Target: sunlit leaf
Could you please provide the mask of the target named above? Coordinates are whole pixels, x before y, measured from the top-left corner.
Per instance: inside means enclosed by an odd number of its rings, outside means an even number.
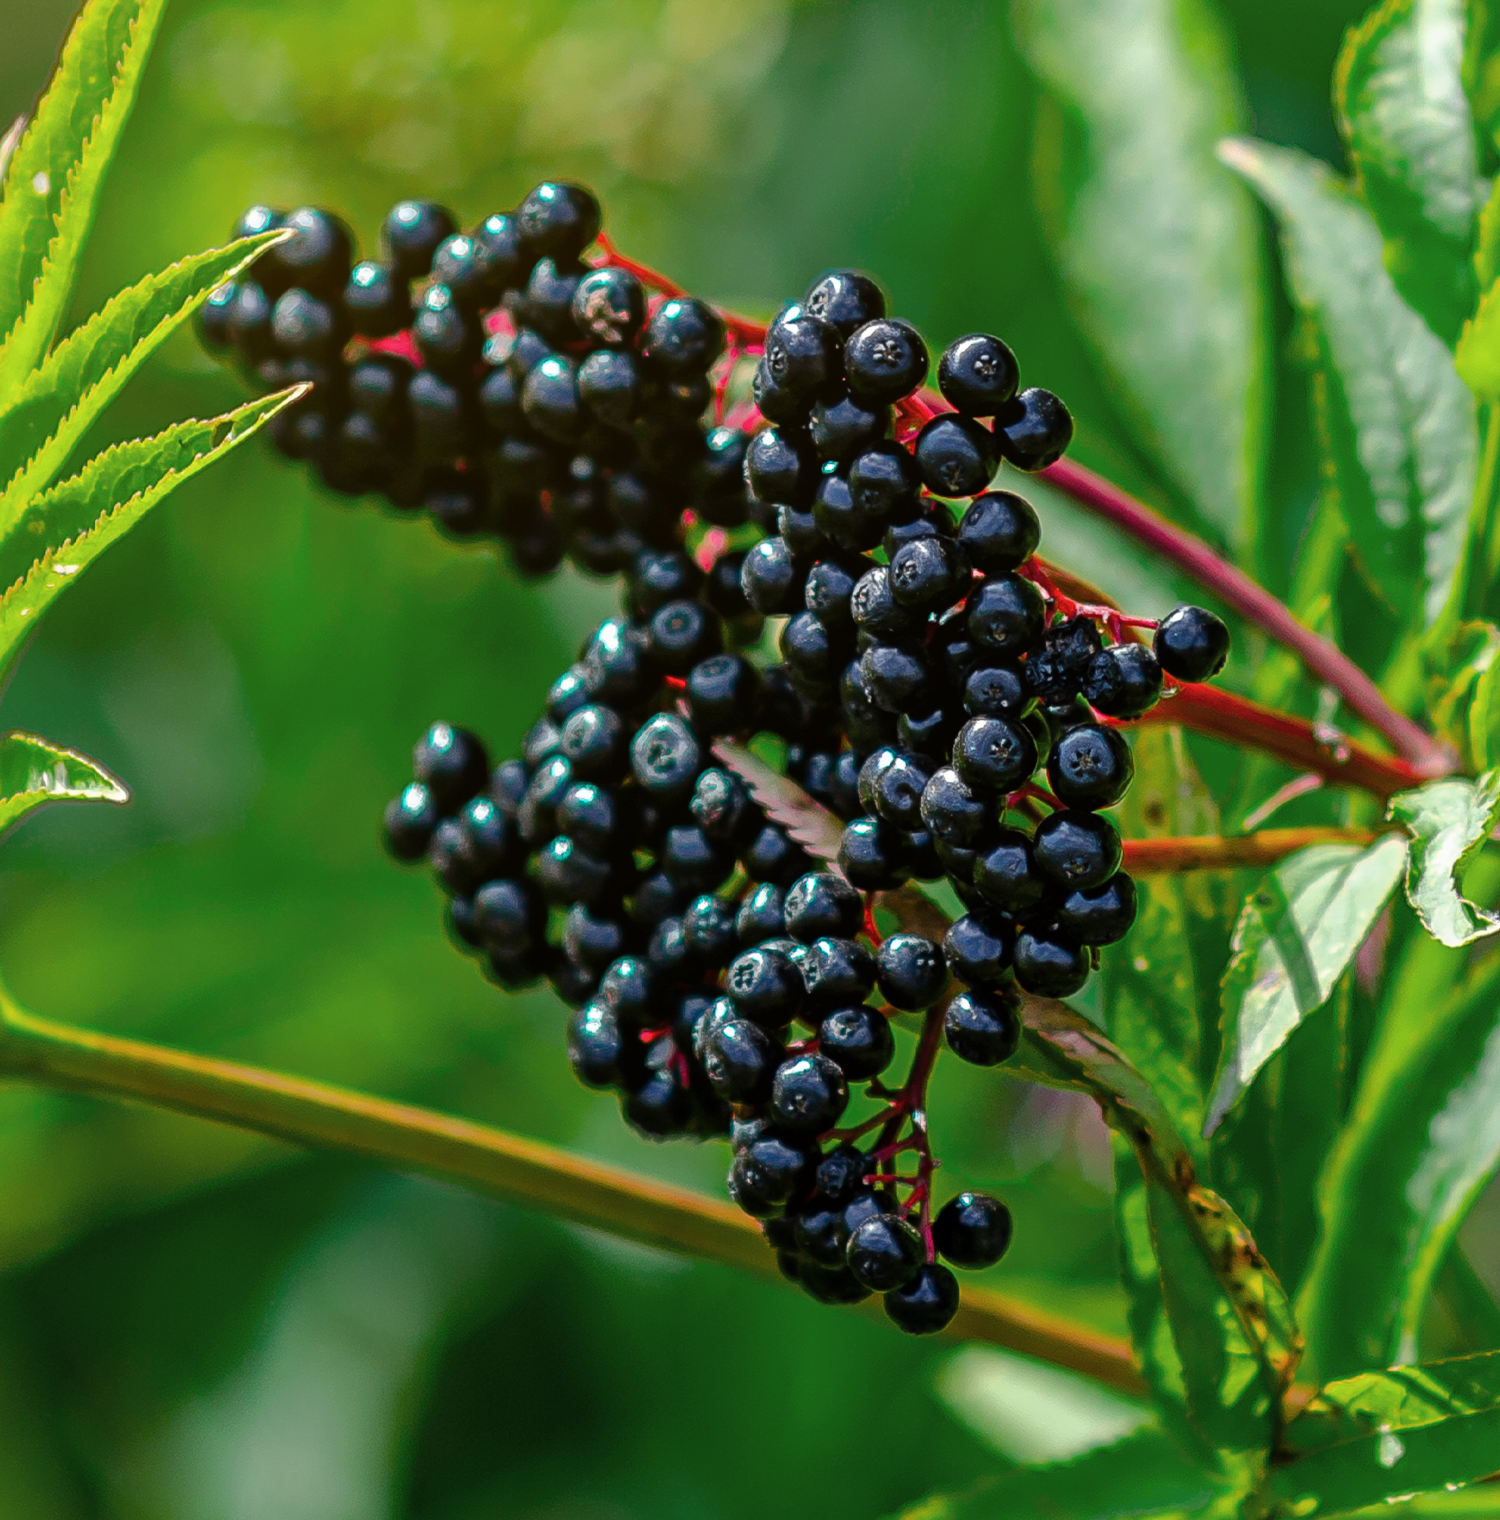
[[[130,801],[129,789],[100,763],[77,751],[24,732],[14,731],[0,736],[0,834],[25,815],[50,803],[65,801],[99,801],[120,804]]]
[[[1327,1384],[1285,1431],[1286,1462],[1273,1470],[1272,1493],[1301,1514],[1335,1514],[1398,1497],[1472,1482],[1493,1472],[1500,1447],[1500,1351],[1367,1373]]]
[[[217,286],[229,279],[265,246],[283,236],[275,231],[185,259],[117,294],[82,326],[74,331],[11,393],[0,396],[0,489],[0,540],[13,531],[29,498],[51,483],[85,433],[141,365]]]
[[[1361,193],[1386,239],[1386,264],[1403,297],[1439,336],[1452,343],[1473,307],[1475,291],[1470,259],[1479,191],[1474,124],[1462,77],[1467,15],[1463,0],[1388,0],[1348,33],[1335,73],[1334,96]]]
[[[1430,626],[1448,601],[1465,542],[1477,451],[1474,399],[1459,377],[1448,348],[1403,301],[1384,265],[1382,238],[1369,213],[1324,164],[1298,152],[1238,138],[1220,145],[1223,158],[1255,186],[1277,217],[1290,290],[1303,316],[1314,325],[1326,356],[1330,426],[1348,432],[1351,448],[1327,461],[1337,472],[1338,501],[1357,557],[1372,586],[1404,620],[1419,611]],[[1420,585],[1412,572],[1417,563],[1424,567]]]
[[[1322,845],[1298,852],[1268,874],[1246,902],[1235,931],[1232,958],[1223,978],[1223,1050],[1203,1126],[1211,1134],[1270,1058],[1302,1020],[1323,1006],[1396,886],[1406,859],[1405,840],[1389,834],[1362,850],[1352,846]]]
[[[1417,1355],[1422,1317],[1435,1276],[1468,1211],[1500,1161],[1500,969],[1491,958],[1447,997],[1400,996],[1394,986],[1365,1064],[1348,1118],[1319,1185],[1322,1235],[1298,1304],[1319,1369],[1328,1375]]]
[[[1464,897],[1460,889],[1463,870],[1500,819],[1500,769],[1489,771],[1475,781],[1456,779],[1438,781],[1391,798],[1389,815],[1412,832],[1406,894],[1428,931],[1443,944],[1456,948],[1500,929],[1500,916],[1478,907]]]
[[[48,349],[66,313],[104,176],[134,102],[147,58],[166,0],[94,0],[82,11],[67,42],[58,71],[16,155],[14,181],[8,175],[0,215],[0,333],[7,333],[0,351],[0,395],[16,388]],[[14,231],[7,225],[11,195],[21,201]],[[49,190],[38,193],[39,175],[45,178]],[[34,161],[29,183],[18,182]],[[24,310],[12,327],[18,298]]]
[[[294,391],[257,399],[217,418],[180,422],[156,437],[120,444],[96,456],[81,472],[28,502],[10,540],[0,540],[0,564],[9,574],[21,570],[0,597],[0,680],[49,604],[107,547],[129,531],[170,492],[256,432],[298,393]]]
[[[1018,42],[1046,91],[1038,121],[1034,179],[1041,208],[1069,296],[1121,399],[1165,475],[1222,535],[1237,542],[1247,538],[1260,485],[1267,389],[1262,258],[1253,204],[1213,158],[1214,141],[1241,126],[1246,115],[1220,21],[1200,0],[1028,0],[1016,9]]]

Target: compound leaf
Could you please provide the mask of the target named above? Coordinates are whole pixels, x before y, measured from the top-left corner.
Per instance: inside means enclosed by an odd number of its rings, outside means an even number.
[[[1361,192],[1385,239],[1385,263],[1402,297],[1451,346],[1474,305],[1475,291],[1471,255],[1479,193],[1475,131],[1463,77],[1467,9],[1462,0],[1388,0],[1347,34],[1335,74],[1335,104]]]
[[[91,0],[74,24],[53,82],[14,157],[0,209],[0,330],[7,335],[0,349],[0,395],[13,390],[48,350],[68,307],[83,246],[92,223],[102,182],[134,102],[144,67],[166,0]]]
[[[1024,1468],[982,1482],[966,1495],[935,1496],[901,1513],[900,1520],[1114,1520],[1119,1517],[1198,1510],[1222,1492],[1212,1473],[1189,1461],[1175,1444],[1160,1431],[1146,1430],[1067,1462]]]
[[[1392,797],[1388,815],[1413,833],[1405,892],[1427,931],[1441,943],[1455,949],[1500,929],[1500,917],[1469,902],[1459,890],[1463,870],[1500,819],[1500,768],[1474,779],[1440,780]]]
[[[123,782],[98,762],[77,751],[18,730],[0,736],[0,834],[25,815],[49,803],[64,801],[99,801],[125,805],[130,799],[130,792]]]
[[[29,498],[48,486],[90,426],[152,352],[189,316],[212,290],[232,277],[269,243],[285,235],[274,231],[185,259],[113,296],[100,311],[68,336],[14,391],[0,398],[0,499],[0,540],[13,532]]]
[[[1240,542],[1249,534],[1261,478],[1267,392],[1263,265],[1253,203],[1213,160],[1214,142],[1243,123],[1245,111],[1221,24],[1203,0],[1024,0],[1016,12],[1016,37],[1045,92],[1038,121],[1034,182],[1068,295],[1121,400],[1165,475],[1224,537]]]
[[[1220,1061],[1203,1127],[1210,1135],[1301,1021],[1324,1005],[1396,886],[1406,857],[1406,841],[1390,834],[1362,850],[1354,846],[1316,845],[1289,857],[1267,876],[1245,902],[1233,939],[1233,953],[1222,983],[1223,1039]]]
[[[1494,1472],[1500,1445],[1500,1351],[1361,1374],[1326,1385],[1284,1432],[1285,1463],[1272,1471],[1271,1492],[1299,1514],[1335,1514],[1430,1490],[1442,1490],[1471,1482]]]
[[[1430,626],[1448,603],[1464,548],[1475,473],[1477,430],[1474,397],[1460,379],[1451,352],[1401,297],[1384,265],[1382,238],[1368,211],[1325,165],[1305,154],[1244,139],[1221,143],[1221,157],[1255,186],[1278,219],[1289,290],[1301,314],[1315,332],[1326,367],[1328,430],[1336,437],[1346,433],[1352,445],[1324,462],[1337,473],[1338,500],[1358,561],[1373,589],[1406,622],[1419,613]]]
[[[117,445],[96,456],[79,473],[26,504],[25,512],[10,540],[0,541],[0,563],[8,573],[20,565],[20,573],[0,597],[0,680],[48,605],[109,545],[127,533],[155,505],[180,484],[248,438],[300,392],[292,391],[259,398],[215,419],[183,421],[152,438]],[[18,541],[27,553],[16,557]]]
[[[1391,996],[1364,1065],[1347,1121],[1326,1166],[1318,1200],[1323,1232],[1297,1303],[1320,1371],[1339,1375],[1363,1366],[1413,1358],[1431,1285],[1469,1208],[1500,1162],[1500,968],[1491,958],[1442,1000]]]

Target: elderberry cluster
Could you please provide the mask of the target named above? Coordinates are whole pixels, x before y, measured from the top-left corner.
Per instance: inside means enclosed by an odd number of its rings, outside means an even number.
[[[234,356],[251,382],[266,393],[300,381],[313,389],[271,422],[272,438],[286,456],[311,463],[326,486],[344,495],[381,494],[400,511],[425,511],[450,537],[501,537],[523,573],[546,574],[566,555],[597,575],[624,572],[643,549],[676,544],[683,513],[727,529],[745,522],[744,432],[703,421],[713,395],[708,373],[725,351],[725,325],[712,308],[691,296],[651,300],[640,279],[623,267],[591,267],[582,257],[602,228],[599,202],[582,186],[548,182],[534,188],[514,211],[492,214],[470,232],[460,232],[453,214],[430,201],[402,201],[384,219],[381,259],[356,262],[354,237],[342,219],[321,208],[249,208],[234,229],[237,237],[284,228],[292,235],[257,259],[243,279],[214,291],[200,313],[200,336],[210,351]]]
[[[447,893],[451,934],[506,989],[548,979],[570,1008],[568,1059],[586,1085],[616,1092],[626,1119],[647,1136],[729,1137],[731,1197],[761,1224],[784,1272],[818,1300],[847,1303],[880,1291],[895,1323],[918,1334],[943,1328],[959,1305],[954,1267],[992,1266],[1010,1242],[1009,1211],[985,1194],[961,1194],[934,1211],[924,1092],[940,1044],[981,1067],[1008,1060],[1021,1040],[1024,995],[1066,996],[1082,988],[1101,947],[1121,939],[1135,916],[1135,893],[1110,814],[1131,783],[1132,754],[1119,726],[1147,713],[1171,682],[1206,680],[1224,665],[1229,634],[1210,612],[1181,606],[1158,626],[1068,599],[1036,558],[1041,524],[1024,497],[992,485],[1001,460],[1032,472],[1057,461],[1071,439],[1072,419],[1057,396],[1021,384],[1011,349],[990,334],[961,337],[940,356],[937,379],[947,411],[919,390],[930,362],[919,332],[887,314],[881,291],[863,274],[832,271],[769,324],[753,379],[754,410],[721,455],[744,469],[709,521],[764,533],[691,537],[683,514],[613,530],[624,578],[622,613],[593,630],[514,757],[493,769],[477,737],[438,723],[415,748],[413,781],[386,809],[386,839],[398,859],[429,862]],[[640,344],[596,348],[562,392],[522,383],[521,416],[534,436],[567,432],[557,417],[594,407],[582,373],[601,356],[652,380],[654,315]],[[908,880],[949,883],[967,910],[939,941],[901,928],[882,935],[874,913]],[[785,797],[754,778],[768,762],[843,826],[835,861],[810,857]],[[663,478],[639,441],[659,425],[635,421],[633,464],[596,464],[606,481]],[[921,1025],[908,1077],[887,1085],[904,1016]],[[780,662],[765,664],[750,649],[764,618],[773,622]],[[599,416],[577,422],[570,448],[594,448]],[[877,1104],[872,1116],[846,1115],[853,1100]],[[536,499],[544,516],[559,511],[549,490]]]

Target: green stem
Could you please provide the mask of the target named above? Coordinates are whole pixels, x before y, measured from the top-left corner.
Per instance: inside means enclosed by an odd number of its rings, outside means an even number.
[[[453,1182],[504,1200],[537,1206],[557,1216],[648,1244],[737,1267],[760,1277],[779,1280],[775,1262],[755,1223],[729,1204],[488,1126],[306,1079],[75,1028],[27,1014],[0,993],[0,1074],[55,1088],[139,1101],[252,1130],[301,1145],[335,1150]],[[1054,1316],[994,1291],[969,1287],[949,1334],[959,1338],[984,1340],[1078,1372],[1134,1395],[1145,1391],[1127,1341]]]

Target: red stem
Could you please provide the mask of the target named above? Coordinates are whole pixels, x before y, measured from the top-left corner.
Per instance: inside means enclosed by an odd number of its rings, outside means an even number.
[[[1062,460],[1041,472],[1041,477],[1089,510],[1111,522],[1198,581],[1247,620],[1298,655],[1311,673],[1339,693],[1348,707],[1386,737],[1401,756],[1425,778],[1449,773],[1456,768],[1455,756],[1418,725],[1390,706],[1373,681],[1331,642],[1301,624],[1284,604],[1210,549],[1202,540],[1181,530],[1104,478],[1072,461]]]
[[[602,256],[596,262],[596,267],[615,267],[625,269],[634,274],[647,286],[670,298],[684,298],[690,294],[684,288],[653,269],[620,253],[602,231],[596,241]],[[725,325],[727,332],[741,344],[759,344],[765,339],[766,325],[720,308],[715,308]]]

